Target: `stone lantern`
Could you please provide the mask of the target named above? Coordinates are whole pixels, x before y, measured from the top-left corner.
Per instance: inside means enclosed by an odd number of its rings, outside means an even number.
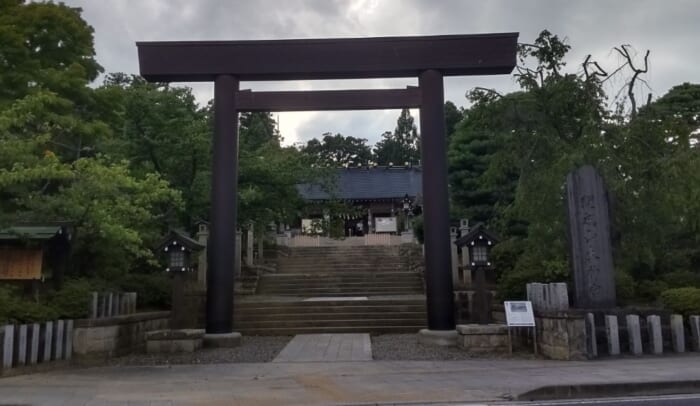
[[[454,243],[459,247],[467,247],[469,256],[469,262],[470,268],[475,274],[475,284],[476,290],[473,296],[473,317],[478,324],[487,324],[491,322],[491,307],[492,297],[491,292],[487,290],[486,283],[486,271],[492,271],[492,264],[490,256],[491,250],[499,240],[494,233],[486,229],[484,225],[480,223],[475,226],[466,234],[457,239]]]
[[[171,229],[169,233],[160,245],[160,249],[164,254],[166,258],[166,266],[165,271],[173,274],[172,309],[172,328],[176,329],[189,327],[187,321],[189,318],[187,314],[188,310],[184,303],[185,289],[186,282],[196,270],[192,263],[192,258],[199,252],[205,248],[205,245],[201,244],[180,231]]]
[[[205,248],[205,245],[201,244],[195,240],[176,230],[171,230],[161,245],[161,249],[165,253],[167,265],[166,266],[166,272],[190,272],[195,270],[191,263],[192,254],[200,251]]]

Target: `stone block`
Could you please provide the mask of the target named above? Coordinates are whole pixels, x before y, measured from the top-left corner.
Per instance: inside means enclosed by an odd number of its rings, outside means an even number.
[[[112,317],[113,315],[112,311],[113,309],[113,293],[109,292],[111,293],[107,293],[106,298],[106,306],[105,317]]]
[[[619,337],[618,320],[617,316],[613,315],[605,315],[605,325],[608,348],[608,354],[612,356],[620,355],[620,346]]]
[[[40,331],[41,331],[39,323],[34,323],[29,326],[29,350],[28,361],[31,366],[37,363],[39,358]]]
[[[700,316],[695,315],[689,317],[689,321],[691,333],[692,340],[691,349],[693,351],[700,352]]]
[[[64,349],[64,321],[59,319],[56,323],[54,335],[54,359],[59,360],[63,359]]]
[[[43,342],[43,350],[41,358],[41,362],[47,362],[52,360],[53,329],[54,323],[50,321],[44,323],[42,332]]]
[[[204,347],[209,348],[231,348],[236,347],[240,345],[242,341],[242,337],[240,333],[236,332],[225,334],[205,334],[203,338],[203,343]]]
[[[14,337],[15,331],[14,325],[5,325],[3,328],[3,342],[2,365],[3,369],[7,369],[11,368],[13,364],[14,351]]]
[[[154,331],[146,333],[146,349],[149,354],[162,353],[193,352],[203,347],[204,330],[186,329],[178,330],[164,330]]]
[[[73,320],[67,320],[65,324],[65,328],[64,347],[65,345],[64,354],[64,359],[68,360],[72,360],[73,346],[73,342],[74,324]]]
[[[567,311],[569,307],[568,289],[566,283],[550,283],[548,286],[549,294],[548,294],[550,302],[550,310],[560,311]]]
[[[659,355],[663,353],[663,340],[662,333],[660,316],[656,315],[647,316],[647,324],[649,339],[649,343],[650,347],[649,352],[655,355]]]
[[[94,319],[98,317],[98,293],[96,292],[92,292],[91,295],[91,303],[90,314],[90,318]]]
[[[16,330],[15,349],[14,351],[15,355],[16,365],[21,366],[26,365],[27,359],[27,343],[28,345],[27,336],[27,324],[19,325]]]
[[[671,326],[672,346],[674,351],[678,353],[685,352],[685,333],[682,315],[675,314],[671,316]]]
[[[420,344],[438,346],[456,346],[458,334],[456,330],[437,330],[421,329],[418,334],[418,341]]]
[[[634,355],[642,355],[643,353],[641,335],[640,320],[638,315],[626,315],[626,324],[629,342],[630,353]]]
[[[612,254],[608,197],[603,178],[593,166],[586,165],[568,174],[566,184],[566,203],[568,215],[570,258],[573,272],[575,305],[580,308],[595,309],[613,308],[616,304],[616,292]]]
[[[475,324],[457,325],[457,331],[459,338],[458,342],[460,346],[470,352],[485,353],[503,353],[509,350],[508,328],[506,325],[494,324],[485,325]]]
[[[597,345],[595,318],[593,313],[587,313],[585,317],[586,350],[588,357],[593,358],[597,358],[598,354]]]

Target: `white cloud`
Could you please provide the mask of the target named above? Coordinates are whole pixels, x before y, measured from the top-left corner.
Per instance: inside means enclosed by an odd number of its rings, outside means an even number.
[[[283,2],[272,0],[245,1],[217,0],[198,1],[182,0],[134,0],[112,1],[64,0],[67,4],[84,8],[84,17],[95,29],[98,59],[108,72],[120,71],[138,73],[135,42],[154,40],[240,40],[325,37],[353,37],[399,35],[424,35],[518,31],[522,42],[531,42],[544,27],[568,39],[573,47],[569,58],[570,68],[575,70],[589,52],[608,66],[616,65],[616,56],[608,51],[614,46],[629,42],[640,51],[651,49],[651,72],[647,75],[655,95],[660,96],[672,86],[684,82],[700,82],[700,54],[696,53],[700,27],[700,8],[694,0],[679,0],[664,3],[652,0],[623,0],[612,2],[585,0],[570,2],[551,0],[522,1],[484,0],[287,0]],[[308,139],[328,131],[369,138],[373,144],[383,131],[393,129],[398,112],[320,112],[316,113],[280,113],[280,128],[287,142]],[[402,87],[416,80],[316,82],[248,83],[242,85],[259,90],[284,89],[317,89]],[[516,89],[512,76],[447,78],[445,82],[446,99],[465,105],[465,91],[475,86],[492,87],[504,92]],[[205,103],[212,95],[211,84],[193,84],[199,103]]]

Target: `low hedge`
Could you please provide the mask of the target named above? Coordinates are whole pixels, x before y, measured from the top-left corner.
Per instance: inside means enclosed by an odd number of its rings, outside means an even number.
[[[679,313],[686,316],[693,315],[700,315],[700,288],[690,287],[671,289],[662,292],[660,298],[665,307],[671,310],[675,313]]]

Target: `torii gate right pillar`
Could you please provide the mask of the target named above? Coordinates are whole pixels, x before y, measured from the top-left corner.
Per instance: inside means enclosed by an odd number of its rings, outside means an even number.
[[[449,211],[447,177],[447,165],[444,108],[444,91],[443,76],[438,70],[426,70],[419,75],[419,84],[422,94],[420,113],[421,149],[423,172],[423,186],[424,203],[423,208],[425,256],[425,274],[428,327],[430,331],[451,331],[455,329],[454,303],[451,269],[451,257],[449,227]]]

